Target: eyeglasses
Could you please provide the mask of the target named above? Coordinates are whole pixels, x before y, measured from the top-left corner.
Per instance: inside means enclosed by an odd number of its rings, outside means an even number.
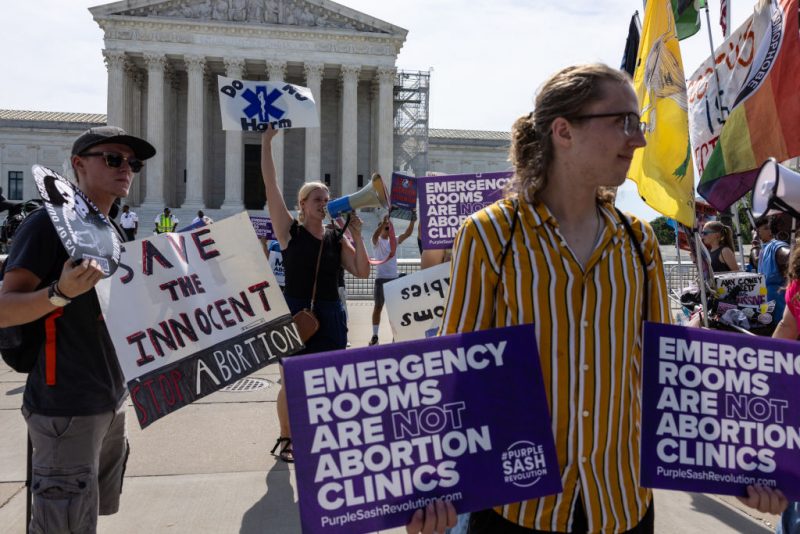
[[[705,236],[708,235],[715,234],[719,233],[719,231],[707,230],[703,230],[702,232],[701,230],[701,235]]]
[[[637,114],[633,112],[608,112],[610,113],[587,114],[575,116],[569,120],[581,120],[598,118],[613,117],[622,119],[622,127],[625,135],[631,137],[635,135],[637,131],[644,133],[647,127],[646,123],[641,121],[641,117]]]
[[[138,159],[122,155],[122,154],[111,152],[89,152],[87,153],[80,154],[80,157],[90,157],[95,156],[104,158],[106,165],[110,168],[119,168],[123,162],[127,162],[132,172],[137,173],[143,168],[144,162]]]

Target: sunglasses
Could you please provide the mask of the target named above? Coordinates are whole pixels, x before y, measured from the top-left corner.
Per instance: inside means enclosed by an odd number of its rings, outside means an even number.
[[[720,232],[716,231],[710,230],[703,230],[702,232],[701,230],[701,235],[705,236],[706,235],[716,234]]]
[[[132,172],[137,173],[143,168],[144,162],[138,159],[122,155],[122,154],[111,152],[89,152],[87,153],[80,154],[80,157],[103,157],[107,166],[110,168],[119,168],[125,162],[127,162]]]
[[[644,133],[647,127],[646,123],[641,121],[641,119],[639,115],[633,112],[611,112],[609,113],[586,114],[573,117],[569,120],[585,120],[589,119],[610,117],[621,118],[623,131],[626,136],[632,137],[638,132]]]

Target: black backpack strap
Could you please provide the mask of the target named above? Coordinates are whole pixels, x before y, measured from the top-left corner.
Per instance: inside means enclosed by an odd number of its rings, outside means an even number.
[[[519,206],[519,198],[513,200],[513,211],[509,237],[504,245],[500,260],[498,267],[498,279],[494,289],[494,303],[497,303],[498,292],[502,279],[504,263],[512,244],[515,231],[517,225]],[[496,306],[493,305],[492,310],[492,325],[494,325],[495,320]]]
[[[615,209],[634,245],[634,248],[636,252],[643,269],[644,286],[643,305],[643,319],[647,320],[649,309],[649,284],[647,264],[646,264],[639,240],[637,239],[627,218],[616,206]]]

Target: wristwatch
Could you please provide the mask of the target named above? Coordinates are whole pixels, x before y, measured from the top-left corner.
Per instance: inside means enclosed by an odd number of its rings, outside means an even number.
[[[63,307],[70,303],[71,299],[62,294],[58,289],[57,285],[59,281],[55,280],[48,288],[48,298],[51,304],[58,307]]]

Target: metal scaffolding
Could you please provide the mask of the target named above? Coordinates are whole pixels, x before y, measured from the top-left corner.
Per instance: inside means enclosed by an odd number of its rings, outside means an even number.
[[[394,168],[399,171],[418,176],[424,176],[428,169],[429,104],[430,71],[398,71],[395,78],[394,91]]]

